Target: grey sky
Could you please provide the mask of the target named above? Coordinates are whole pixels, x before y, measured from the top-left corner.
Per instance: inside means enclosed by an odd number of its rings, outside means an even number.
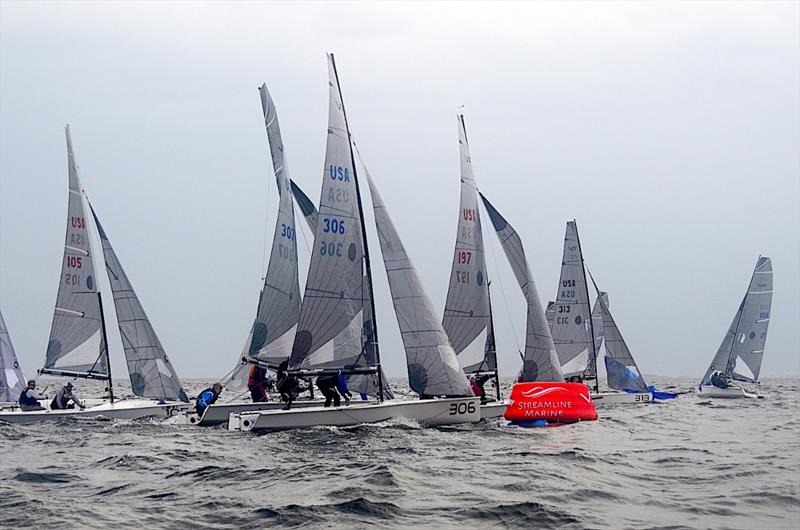
[[[464,109],[478,185],[522,235],[542,300],[555,296],[566,220],[576,218],[587,263],[602,289],[609,291],[616,320],[644,373],[702,376],[737,309],[759,252],[774,258],[775,293],[763,375],[800,374],[800,4],[793,2],[442,4],[2,3],[0,20],[0,303],[26,374],[33,375],[43,362],[57,287],[66,218],[67,180],[63,124],[69,121],[86,191],[181,377],[222,376],[240,352],[255,313],[266,245],[277,202],[257,88],[265,80],[276,102],[292,177],[316,200],[321,182],[327,114],[326,51],[335,52],[351,129],[400,233],[438,309],[443,307],[454,243],[459,189],[456,111]],[[523,300],[487,221],[488,254],[502,372],[514,373],[519,365],[516,342],[524,338]],[[383,358],[390,375],[406,374],[402,348],[373,229],[372,244]],[[116,376],[123,374],[122,352],[113,318],[110,327]],[[309,254],[300,237],[301,266]]]

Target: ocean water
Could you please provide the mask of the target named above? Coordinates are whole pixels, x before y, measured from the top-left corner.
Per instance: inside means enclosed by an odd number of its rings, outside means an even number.
[[[0,527],[145,528],[383,527],[452,528],[669,528],[795,529],[800,528],[800,379],[765,380],[762,400],[702,400],[690,394],[668,403],[600,409],[600,420],[562,427],[531,429],[509,428],[503,420],[443,428],[422,428],[407,420],[348,428],[320,428],[261,434],[173,425],[168,420],[114,421],[99,419],[25,425],[0,425]],[[693,381],[661,378],[655,380],[659,387],[689,388]],[[188,381],[190,396],[209,381]],[[402,380],[392,381],[397,389],[405,387]]]

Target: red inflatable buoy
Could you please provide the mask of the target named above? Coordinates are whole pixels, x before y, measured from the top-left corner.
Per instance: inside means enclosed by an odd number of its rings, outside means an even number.
[[[588,388],[584,383],[526,382],[514,384],[504,415],[505,419],[520,425],[535,424],[540,425],[543,420],[550,424],[562,424],[597,420],[598,416]]]

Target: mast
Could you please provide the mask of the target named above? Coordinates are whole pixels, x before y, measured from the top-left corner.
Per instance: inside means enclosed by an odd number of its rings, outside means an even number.
[[[115,402],[114,401],[113,386],[111,368],[111,362],[110,358],[105,319],[103,308],[102,296],[98,289],[97,293],[100,310],[101,327],[102,335],[102,340],[105,347],[105,354],[107,366],[107,377],[109,394],[111,403]]]
[[[597,355],[594,332],[592,315],[591,314],[591,306],[589,306],[589,300],[588,283],[586,277],[585,265],[579,236],[579,232],[577,228],[577,223],[575,219],[572,220],[575,225],[575,230],[579,253],[581,258],[581,270],[583,275],[587,304],[588,309],[589,307],[589,318],[588,316],[591,341],[590,339],[592,356],[591,361],[594,369],[595,387],[595,392],[599,394],[599,377],[597,367]]]
[[[342,105],[342,113],[344,117],[346,131],[347,133],[353,171],[353,178],[355,186],[361,226],[368,291],[370,300],[371,320],[371,333],[372,345],[374,348],[378,382],[378,389],[379,401],[383,402],[383,378],[380,359],[377,320],[377,316],[375,308],[371,266],[365,221],[356,167],[355,159],[352,147],[352,139],[346,114],[344,102],[342,95],[341,87],[335,62],[334,53],[329,54],[337,82],[337,87]]]

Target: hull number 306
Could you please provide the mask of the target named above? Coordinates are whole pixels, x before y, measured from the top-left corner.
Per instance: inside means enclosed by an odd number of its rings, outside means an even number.
[[[475,402],[471,402],[467,403],[462,402],[460,403],[451,403],[449,410],[449,415],[453,415],[472,414],[476,412],[476,407]]]

